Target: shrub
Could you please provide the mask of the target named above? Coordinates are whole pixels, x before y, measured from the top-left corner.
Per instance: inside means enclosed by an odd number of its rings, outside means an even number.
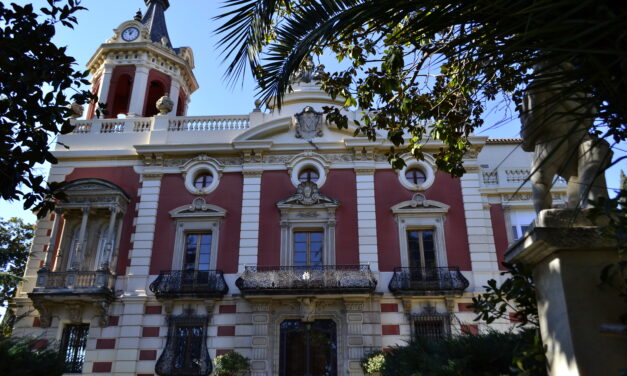
[[[12,338],[2,338],[0,341],[0,375],[41,376],[39,375],[54,376],[60,376],[64,373],[65,367],[63,358],[59,355],[58,351],[45,343],[32,339],[24,338],[20,339]]]
[[[219,376],[227,376],[242,375],[248,373],[250,370],[250,363],[248,358],[236,352],[229,352],[229,353],[216,357],[215,362],[215,374]]]
[[[373,374],[380,373],[384,365],[385,361],[385,357],[383,352],[379,351],[374,351],[376,352],[371,352],[366,355],[362,359],[360,363],[361,367],[365,374]]]
[[[466,335],[440,340],[418,339],[403,347],[394,348],[390,353],[386,354],[381,374],[385,376],[499,376],[507,375],[546,376],[546,370],[543,349],[537,349],[531,345],[536,329],[527,329],[516,333],[502,333],[494,331],[478,335]]]

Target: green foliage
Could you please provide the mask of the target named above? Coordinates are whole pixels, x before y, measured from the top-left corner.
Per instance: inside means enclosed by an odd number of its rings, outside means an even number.
[[[34,236],[34,226],[30,224],[26,224],[20,218],[11,218],[7,220],[0,219],[0,306],[5,304],[9,300],[15,296],[17,286],[23,276],[30,248],[31,242]]]
[[[377,352],[372,352],[363,357],[360,363],[361,367],[365,374],[373,374],[380,373],[384,367],[385,361],[385,354],[380,351],[375,351]]]
[[[542,376],[546,375],[546,367],[543,352],[540,357],[527,356],[527,353],[535,351],[529,345],[533,340],[535,334],[533,329],[527,329],[516,333],[502,333],[494,331],[485,334],[475,335],[464,335],[442,340],[418,339],[403,347],[394,348],[390,353],[385,354],[385,360],[381,376],[494,376],[511,375]]]
[[[297,2],[282,0],[226,0],[225,13],[217,17],[225,22],[216,31],[222,35],[220,43],[228,64],[227,74],[232,78],[242,77],[248,66],[258,84],[262,101],[280,107],[283,94],[290,90],[290,76],[300,67],[307,56],[331,53],[347,66],[343,71],[324,74],[321,80],[322,88],[333,97],[342,97],[346,107],[358,106],[365,111],[360,121],[356,122],[357,132],[375,140],[378,129],[394,144],[387,157],[397,167],[402,164],[399,154],[407,150],[419,159],[423,158],[423,139],[439,139],[445,145],[434,155],[438,169],[460,176],[464,171],[462,160],[471,147],[468,137],[474,129],[482,125],[486,102],[502,98],[515,104],[520,110],[524,89],[533,80],[544,77],[554,87],[563,87],[554,100],[572,97],[572,93],[584,93],[582,106],[596,108],[596,125],[607,127],[594,130],[618,142],[627,138],[627,102],[623,99],[627,88],[627,45],[624,40],[624,26],[627,22],[627,6],[612,0],[453,0],[310,0]],[[348,126],[348,119],[336,109],[328,106],[325,111],[340,129]],[[574,70],[552,69],[563,62],[572,62]]]
[[[70,123],[70,100],[83,104],[95,98],[89,91],[78,91],[79,86],[90,84],[86,78],[90,72],[75,71],[75,59],[66,55],[66,47],[56,46],[52,41],[57,26],[61,25],[72,28],[77,22],[75,13],[86,8],[80,7],[80,0],[47,0],[47,6],[35,11],[32,4],[20,5],[13,3],[7,5],[0,1],[0,85],[0,193],[3,200],[24,200],[24,209],[34,207],[42,217],[52,207],[55,198],[63,198],[59,193],[60,184],[46,183],[43,176],[37,170],[37,166],[46,162],[54,164],[58,160],[51,154],[49,146],[54,136],[71,132],[73,128]],[[71,90],[77,92],[69,99],[65,92]]]
[[[50,346],[42,346],[37,340],[25,338],[21,339],[11,338],[2,338],[0,341],[0,374],[5,375],[34,376],[61,376],[64,372],[65,366],[63,358],[59,355],[58,351]]]
[[[498,287],[496,280],[492,279],[487,282],[487,286],[483,286],[486,292],[479,295],[473,298],[473,302],[471,306],[478,315],[475,320],[482,320],[491,324],[494,320],[502,318],[508,319],[509,312],[513,312],[513,318],[517,321],[519,326],[531,324],[538,328],[539,324],[535,285],[533,282],[531,269],[521,264],[513,264],[503,263],[509,270],[501,273],[501,275],[511,275]]]
[[[231,352],[219,356],[215,358],[215,368],[214,373],[219,376],[228,376],[244,374],[248,373],[250,370],[250,363],[248,358],[236,352]]]

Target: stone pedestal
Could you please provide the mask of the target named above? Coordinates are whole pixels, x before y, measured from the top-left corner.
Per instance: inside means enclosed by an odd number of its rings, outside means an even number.
[[[579,376],[618,375],[620,369],[627,369],[627,332],[614,332],[603,330],[609,326],[620,328],[619,316],[627,311],[627,304],[619,295],[618,290],[600,283],[601,270],[607,265],[618,261],[618,252],[616,240],[601,234],[596,226],[588,221],[585,214],[567,210],[551,210],[541,211],[534,226],[523,239],[510,248],[506,254],[506,261],[519,262],[533,266],[533,276],[536,284],[541,333],[547,352],[550,376]]]

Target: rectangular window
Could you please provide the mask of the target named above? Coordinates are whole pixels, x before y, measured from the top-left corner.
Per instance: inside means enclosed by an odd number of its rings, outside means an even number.
[[[414,317],[414,333],[417,338],[422,338],[436,340],[448,337],[450,333],[450,322],[448,316],[442,315],[422,315]]]
[[[294,234],[294,245],[293,249],[294,255],[294,266],[323,266],[323,231],[296,231]]]
[[[61,346],[61,350],[65,363],[66,368],[65,373],[82,373],[83,364],[85,356],[85,350],[87,337],[89,329],[89,324],[78,324],[74,325],[66,325],[63,331]]]
[[[206,271],[210,269],[212,234],[211,232],[206,232],[204,233],[190,233],[186,234],[186,245],[183,266],[183,270],[188,271]]]
[[[200,369],[200,362],[202,353],[203,329],[201,326],[180,326],[175,328],[175,347],[174,370],[174,374],[197,374]]]
[[[407,238],[409,266],[413,268],[424,268],[431,269],[437,267],[436,262],[434,236],[434,232],[431,230],[407,230]]]

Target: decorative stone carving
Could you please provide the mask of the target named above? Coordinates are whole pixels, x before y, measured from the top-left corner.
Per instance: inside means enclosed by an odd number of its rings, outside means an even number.
[[[37,301],[33,301],[34,308],[39,312],[40,324],[41,328],[49,328],[51,324],[52,318],[50,307],[46,304],[41,303],[43,302]]]
[[[70,305],[66,305],[66,307],[69,317],[70,321],[74,323],[80,323],[82,320],[83,307],[79,304],[68,304]]]
[[[311,140],[316,137],[320,137],[323,135],[322,128],[322,124],[323,112],[316,112],[311,106],[307,106],[299,113],[294,115],[295,137],[307,140]]]
[[[169,93],[166,93],[164,96],[159,99],[156,103],[156,107],[159,111],[161,115],[165,115],[171,112],[174,106],[174,102],[172,100],[169,96]]]
[[[320,193],[319,192],[317,184],[313,182],[302,182],[297,188],[296,194],[278,202],[276,206],[291,205],[299,205],[310,206],[318,204],[326,204],[339,205],[339,201],[336,200]]]
[[[82,117],[84,112],[84,106],[81,105],[75,102],[73,102],[69,105],[69,109],[73,112],[70,116],[71,119],[76,119]]]
[[[521,132],[523,150],[534,153],[531,171],[532,195],[536,212],[552,207],[552,199],[550,191],[555,174],[568,181],[568,207],[589,207],[589,200],[595,200],[601,197],[607,198],[607,191],[603,171],[609,166],[612,154],[609,143],[588,133],[594,122],[595,109],[584,102],[585,93],[578,92],[565,94],[569,91],[564,89],[569,83],[552,81],[575,68],[569,63],[564,63],[549,68],[545,63],[535,68],[542,76],[533,81],[527,88],[520,116],[522,125]]]
[[[302,317],[302,322],[310,322],[314,321],[314,317],[316,312],[316,302],[314,298],[303,298],[299,299],[300,303],[300,309]]]
[[[308,55],[303,61],[298,69],[294,72],[290,78],[290,83],[310,83],[313,81],[317,81],[321,79],[324,72],[325,66],[321,64],[316,66],[311,55]]]

